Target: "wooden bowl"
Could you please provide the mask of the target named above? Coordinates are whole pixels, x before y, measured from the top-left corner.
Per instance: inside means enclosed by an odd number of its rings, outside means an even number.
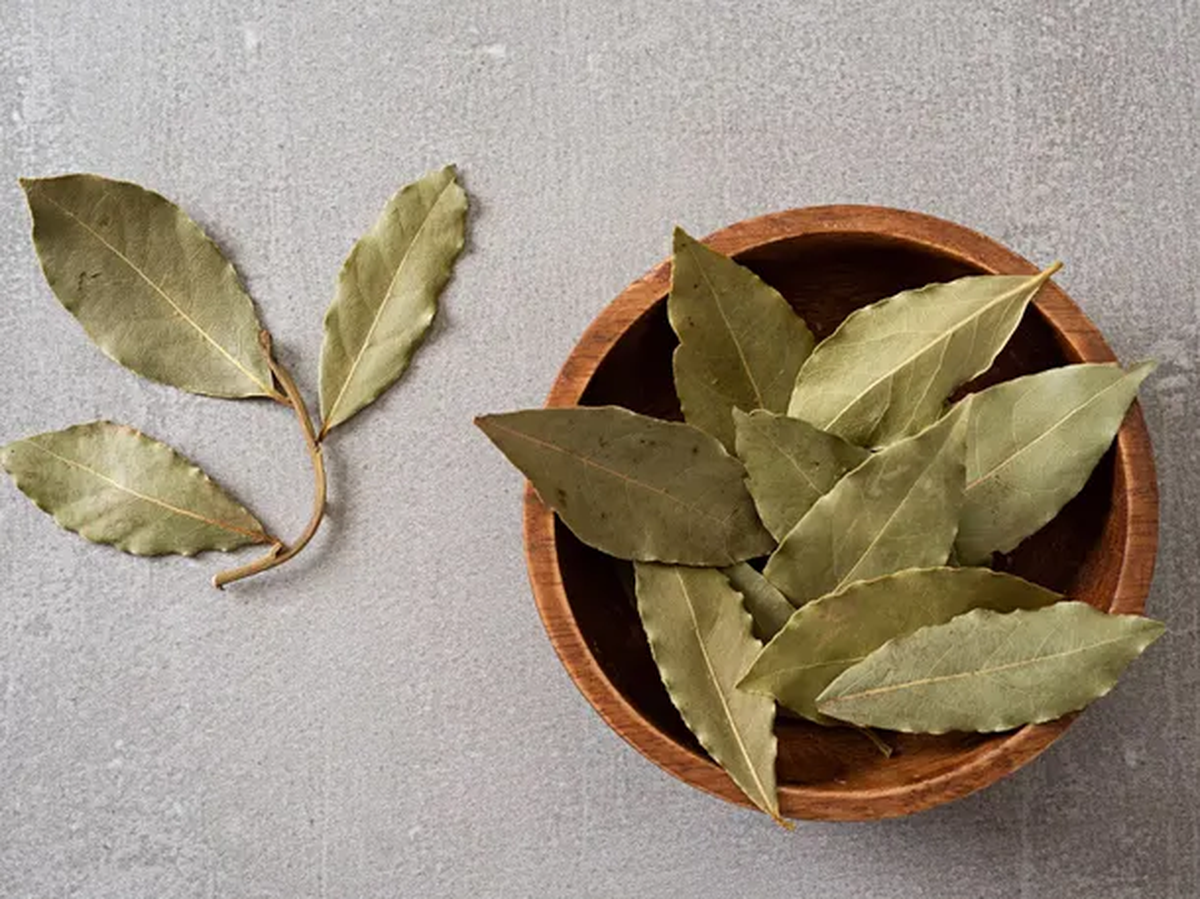
[[[670,702],[653,663],[633,600],[631,566],[580,543],[528,488],[525,499],[525,543],[534,596],[551,642],[579,689],[610,726],[650,760],[687,783],[734,803],[749,804],[727,775],[705,755]],[[704,242],[750,267],[782,293],[821,339],[855,308],[901,290],[979,273],[1032,274],[1038,268],[999,244],[969,229],[922,214],[868,206],[828,206],[793,210],[741,222],[713,234]],[[779,718],[778,774],[782,813],[795,818],[838,820],[880,819],[921,811],[979,790],[1033,759],[1069,727],[1073,716],[1003,734],[887,735],[897,751],[886,760],[856,731]],[[1157,544],[1157,491],[1151,447],[1142,415],[1136,403],[1125,419],[1116,442],[1080,493],[1050,524],[997,563],[999,567],[1113,613],[1141,613],[1150,586]],[[549,395],[547,406],[616,404],[658,417],[681,418],[672,378],[671,356],[676,340],[665,315],[671,265],[665,261],[621,293],[590,326],[565,363]],[[1062,290],[1052,284],[1043,289],[995,366],[968,389],[1071,362],[1116,360],[1101,334]]]

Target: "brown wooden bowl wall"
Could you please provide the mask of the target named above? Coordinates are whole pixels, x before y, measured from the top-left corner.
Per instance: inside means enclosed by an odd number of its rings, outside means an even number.
[[[732,802],[749,804],[725,773],[703,753],[672,705],[657,674],[633,603],[631,563],[615,560],[579,542],[528,487],[525,500],[525,542],[533,593],[552,644],[580,690],[611,727],[654,763],[688,783]],[[710,236],[705,242],[753,269],[780,291],[822,339],[854,308],[904,289],[978,273],[1032,274],[1038,267],[995,242],[966,228],[922,214],[867,206],[829,206],[793,210],[740,222]],[[795,818],[842,820],[882,819],[923,810],[979,790],[1033,759],[1069,727],[1072,717],[1003,734],[889,735],[897,752],[886,760],[855,731],[780,719],[778,768],[782,813]],[[1125,419],[1116,442],[1079,495],[1049,525],[999,561],[997,566],[1111,612],[1141,613],[1150,586],[1157,545],[1157,494],[1153,456],[1142,414],[1135,404]],[[616,404],[659,417],[681,418],[670,369],[675,339],[665,316],[671,266],[666,261],[624,290],[593,322],[566,361],[550,393],[547,406]],[[1041,293],[994,367],[968,389],[1067,363],[1116,359],[1100,333],[1061,289],[1050,283]]]

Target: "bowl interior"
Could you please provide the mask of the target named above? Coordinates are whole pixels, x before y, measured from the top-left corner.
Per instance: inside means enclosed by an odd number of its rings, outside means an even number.
[[[875,235],[845,233],[808,235],[781,240],[736,256],[784,295],[820,339],[828,335],[851,310],[898,291],[981,272],[958,258],[918,243]],[[615,688],[651,723],[702,760],[705,754],[687,729],[661,684],[636,612],[632,586],[632,566],[586,547],[559,522],[555,525],[559,569],[573,616],[592,654]],[[888,734],[896,754],[886,760],[860,735],[849,728],[827,728],[783,717],[776,722],[779,739],[778,779],[786,801],[789,790],[871,791],[915,784],[952,770],[1006,735],[953,734],[938,736]],[[1009,555],[997,558],[997,567],[1106,609],[1116,589],[1120,560],[1103,549],[1124,519],[1117,512],[1123,496],[1111,449],[1082,491],[1053,522]],[[671,355],[677,341],[667,321],[665,297],[637,320],[613,346],[586,387],[581,402],[590,405],[615,404],[662,418],[681,418],[672,378]],[[994,367],[967,389],[1081,360],[1038,308],[1032,306]]]

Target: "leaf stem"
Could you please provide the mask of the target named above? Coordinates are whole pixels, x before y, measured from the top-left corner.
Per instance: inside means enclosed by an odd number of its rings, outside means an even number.
[[[890,758],[894,751],[892,746],[883,740],[872,728],[856,725],[852,725],[861,735],[868,739],[877,750],[886,758]]]
[[[287,404],[293,408],[301,427],[312,464],[315,484],[312,514],[302,534],[289,546],[277,541],[268,554],[248,564],[218,573],[212,580],[213,585],[219,589],[238,580],[258,574],[283,564],[302,551],[318,530],[325,513],[327,494],[327,480],[322,451],[303,397],[287,369],[273,357],[270,333],[264,330],[260,334],[260,339],[272,373],[282,388]]]

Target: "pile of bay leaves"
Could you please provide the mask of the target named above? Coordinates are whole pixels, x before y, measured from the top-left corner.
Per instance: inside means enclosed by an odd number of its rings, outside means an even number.
[[[1139,616],[1110,615],[987,565],[1048,523],[1082,487],[1108,447],[1151,364],[1073,364],[1004,382],[950,403],[957,389],[988,369],[1057,265],[1034,276],[976,276],[909,290],[857,310],[820,344],[782,296],[752,272],[676,230],[668,315],[680,342],[674,357],[675,384],[686,423],[657,420],[615,406],[538,409],[480,417],[476,422],[583,542],[635,564],[637,607],[665,687],[692,733],[754,803],[780,822],[775,773],[775,703],[814,722],[911,732],[1001,731],[1062,716],[1109,692],[1126,665],[1162,633],[1162,624]]]

